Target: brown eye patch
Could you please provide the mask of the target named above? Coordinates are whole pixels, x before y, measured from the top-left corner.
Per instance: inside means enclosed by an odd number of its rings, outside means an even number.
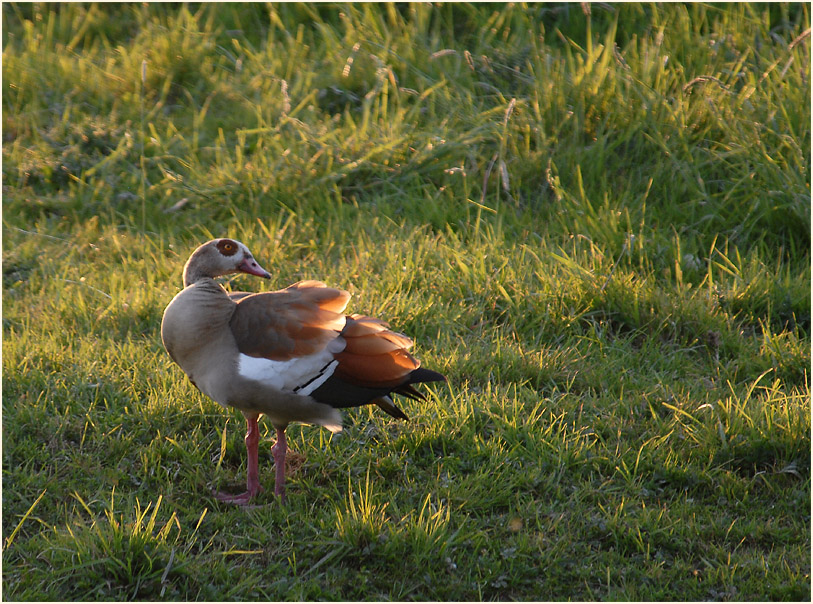
[[[225,256],[231,256],[238,252],[238,248],[237,243],[229,239],[220,239],[216,245],[217,249]]]

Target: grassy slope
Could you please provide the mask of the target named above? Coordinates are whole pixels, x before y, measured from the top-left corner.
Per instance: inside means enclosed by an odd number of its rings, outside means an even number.
[[[806,6],[595,6],[589,17],[577,5],[449,6],[212,5],[203,7],[3,5],[3,585],[6,599],[810,599],[810,74]],[[238,488],[245,471],[242,418],[203,398],[170,363],[157,334],[163,307],[179,287],[180,267],[194,244],[223,233],[247,242],[281,287],[301,278],[320,278],[353,291],[352,310],[378,314],[416,338],[419,358],[450,377],[423,405],[407,404],[408,424],[368,409],[348,410],[343,435],[292,425],[289,504],[282,508],[266,493],[253,511],[221,506],[208,493],[214,487]],[[268,486],[274,473],[266,434],[260,478]],[[267,287],[241,276],[234,287]]]

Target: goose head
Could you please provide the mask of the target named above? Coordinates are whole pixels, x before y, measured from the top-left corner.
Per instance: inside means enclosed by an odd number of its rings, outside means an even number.
[[[271,278],[270,274],[259,265],[248,248],[241,242],[227,238],[221,238],[212,240],[199,246],[192,254],[183,269],[184,288],[204,278],[212,278],[240,272],[265,278]]]

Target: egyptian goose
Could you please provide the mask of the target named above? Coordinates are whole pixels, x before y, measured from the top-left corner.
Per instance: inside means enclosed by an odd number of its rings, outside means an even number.
[[[272,449],[275,465],[275,494],[284,500],[286,428],[292,421],[321,425],[335,433],[341,430],[341,417],[337,409],[374,403],[395,418],[408,419],[389,396],[395,392],[418,401],[426,398],[410,384],[446,380],[442,374],[425,369],[407,350],[412,344],[410,338],[389,330],[385,321],[357,314],[343,315],[351,294],[316,281],[302,281],[279,291],[260,293],[228,293],[214,278],[238,272],[270,279],[245,245],[227,237],[206,242],[195,250],[183,268],[184,289],[173,298],[162,315],[161,336],[166,350],[199,390],[223,406],[230,405],[240,410],[247,420],[247,491],[238,495],[215,493],[220,501],[245,505],[261,490],[258,474],[258,416],[265,414],[276,430],[277,441]]]

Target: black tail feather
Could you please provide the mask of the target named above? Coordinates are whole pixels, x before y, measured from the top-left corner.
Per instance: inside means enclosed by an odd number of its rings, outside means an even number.
[[[426,400],[425,395],[413,387],[409,384],[407,384],[398,387],[392,391],[413,400],[424,401]]]
[[[371,402],[375,404],[389,415],[397,419],[409,420],[404,412],[396,406],[389,396],[384,396],[372,400]]]
[[[425,395],[410,384],[442,381],[446,381],[446,377],[437,372],[422,368],[418,368],[410,373],[408,382],[394,389],[393,392],[404,396],[413,400],[426,401]]]
[[[409,384],[442,381],[446,381],[446,377],[442,374],[425,368],[419,368],[409,373]]]
[[[409,373],[407,382],[399,386],[393,387],[365,387],[349,383],[333,375],[311,394],[313,398],[320,402],[339,408],[358,406],[372,403],[377,405],[390,415],[399,419],[407,419],[406,415],[394,405],[387,395],[394,393],[401,395],[413,400],[426,401],[425,395],[411,385],[419,383],[445,381],[446,379],[442,374],[428,369],[419,368]]]

